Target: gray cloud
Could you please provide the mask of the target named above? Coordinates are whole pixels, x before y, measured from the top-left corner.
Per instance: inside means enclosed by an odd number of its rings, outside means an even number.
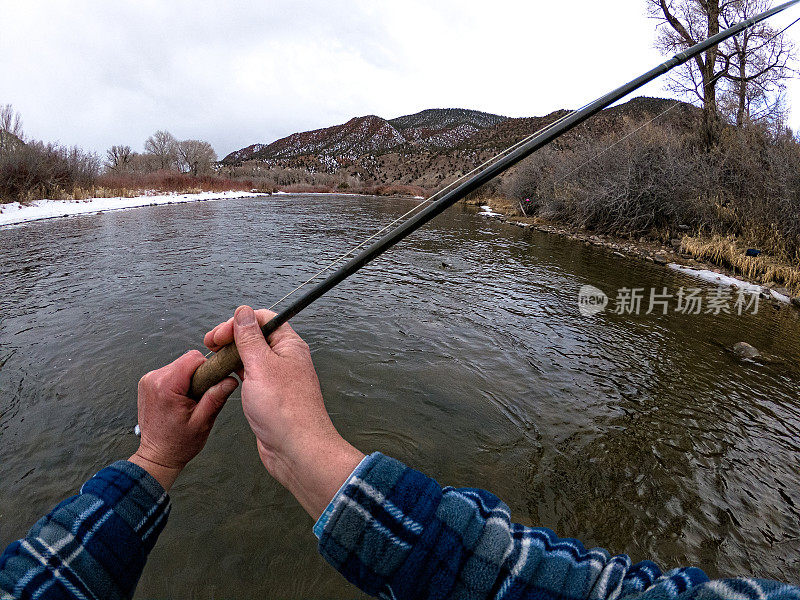
[[[275,0],[268,2],[137,1],[104,2],[83,0],[66,3],[0,0],[4,24],[0,40],[0,103],[11,102],[22,112],[28,136],[82,146],[100,152],[112,144],[126,143],[138,149],[153,130],[167,128],[179,137],[208,139],[221,155],[256,141],[269,141],[299,130],[336,124],[356,115],[371,114],[392,117],[430,107],[462,106],[515,116],[544,114],[557,108],[577,106],[654,64],[661,58],[652,48],[653,24],[645,18],[640,2],[601,3],[585,0],[572,2],[566,14],[564,4],[499,0],[490,4],[470,0],[341,2]],[[660,85],[646,91],[661,96]]]

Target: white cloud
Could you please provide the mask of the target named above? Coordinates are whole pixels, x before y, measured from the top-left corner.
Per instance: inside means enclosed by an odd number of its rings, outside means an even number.
[[[254,142],[270,141],[296,131],[335,124],[364,113],[392,117],[431,107],[467,107],[513,116],[531,116],[580,105],[656,64],[662,59],[652,47],[654,23],[645,18],[642,1],[608,2],[578,0],[568,3],[454,0],[389,2],[384,0],[339,2],[274,0],[270,2],[130,1],[107,2],[78,0],[68,3],[0,0],[3,27],[0,36],[0,103],[12,102],[23,115],[28,136],[78,145],[100,152],[112,144],[127,143],[138,149],[155,129],[167,128],[180,138],[195,137],[211,141],[220,155]],[[663,95],[660,85],[653,84],[644,93]],[[795,111],[792,125],[800,130],[800,111]],[[797,17],[792,12],[781,23]]]

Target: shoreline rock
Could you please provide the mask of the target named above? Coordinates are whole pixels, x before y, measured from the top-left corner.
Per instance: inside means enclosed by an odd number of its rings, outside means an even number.
[[[745,342],[737,342],[732,348],[733,353],[740,358],[745,359],[753,359],[761,357],[761,352],[753,346]]]

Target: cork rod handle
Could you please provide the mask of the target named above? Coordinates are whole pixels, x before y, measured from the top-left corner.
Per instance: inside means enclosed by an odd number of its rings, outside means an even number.
[[[198,368],[193,375],[190,385],[189,396],[197,402],[206,391],[243,366],[238,350],[234,343],[223,347]],[[261,327],[262,332],[266,338],[280,326],[287,319],[287,315],[280,314]]]

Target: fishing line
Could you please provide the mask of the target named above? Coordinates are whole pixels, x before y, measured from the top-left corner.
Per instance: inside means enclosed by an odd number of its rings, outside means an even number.
[[[452,188],[460,184],[484,168],[500,159],[509,153],[551,128],[556,126],[569,117],[586,106],[572,111],[534,133],[524,138],[512,146],[491,157],[483,163],[479,165],[438,191],[428,198],[423,200],[405,213],[401,215],[374,233],[357,245],[349,249],[344,253],[335,258],[329,263],[267,308],[271,310],[325,273],[358,250],[399,222],[410,216],[426,204],[434,201],[438,197],[443,195]]]
[[[268,306],[266,310],[271,310],[309,284],[376,238],[394,225],[408,217],[425,205],[434,201],[438,197],[445,194],[449,190],[458,185],[484,168],[508,154],[537,136],[556,126],[580,110],[589,104],[570,112],[495,155],[436,192],[428,198],[423,200],[409,210],[378,230],[358,244],[332,260],[328,264],[291,290],[282,297]],[[208,359],[214,352],[210,351],[204,355]]]
[[[683,103],[682,101],[675,101],[672,105],[639,127],[613,143],[591,158],[578,166],[555,182],[556,185],[562,183],[576,172],[593,162],[598,158],[618,145],[665,115],[679,105]],[[800,17],[783,29],[779,31],[766,40],[759,46],[747,52],[755,52],[776,38],[784,33],[800,21]]]
[[[265,338],[337,285],[450,207],[494,178],[559,137],[643,86],[723,41],[797,4],[800,0],[789,0],[712,36],[674,56],[628,82],[610,91],[578,110],[568,114],[554,124],[544,128],[540,134],[522,140],[507,151],[497,154],[497,159],[488,161],[486,166],[467,179],[463,177],[448,187],[449,191],[417,212],[375,241],[290,303],[260,329]],[[235,344],[231,343],[223,347],[195,371],[190,384],[189,395],[198,400],[206,391],[243,365]]]
[[[618,145],[633,136],[637,133],[657,120],[682,103],[682,101],[676,101],[666,109],[639,127],[613,143],[591,158],[578,166],[554,183],[558,184],[562,183],[576,172],[586,166],[593,162],[598,158]]]
[[[496,154],[422,201],[375,232],[358,244],[352,247],[332,260],[319,270],[279,299],[266,308],[271,310],[317,279],[322,275],[363,247],[396,224],[410,216],[426,204],[433,202],[448,191],[464,182],[483,169],[507,156],[520,147],[558,125],[588,107],[592,103],[588,103],[577,109],[569,112],[553,122],[543,127],[511,146]],[[621,143],[630,138],[680,105],[683,101],[676,101],[666,109],[645,123],[616,141],[588,160],[576,167],[553,184],[555,185],[562,183],[578,171],[590,164]],[[754,50],[756,51],[787,31],[800,21],[799,17],[783,29],[777,32]],[[756,23],[751,23],[745,30],[754,27]],[[214,352],[210,352],[205,355],[207,359]],[[521,206],[524,215],[525,209]]]
[[[749,52],[755,52],[763,47],[785,32],[800,21],[800,18],[798,18],[782,30],[779,31],[772,36],[768,39],[763,42],[762,44],[751,50],[746,51]]]
[[[397,223],[411,215],[424,205],[434,200],[481,170],[551,128],[556,126],[589,104],[586,104],[580,108],[572,111],[495,155],[438,191],[389,223],[352,248],[335,258],[329,263],[268,307],[271,310],[328,271]],[[615,147],[665,115],[683,102],[675,101],[672,105],[639,127],[610,145],[594,156],[559,179],[556,183],[561,183],[581,169],[590,164]],[[800,17],[781,30],[776,33],[753,51],[756,51],[785,32],[800,21]]]

